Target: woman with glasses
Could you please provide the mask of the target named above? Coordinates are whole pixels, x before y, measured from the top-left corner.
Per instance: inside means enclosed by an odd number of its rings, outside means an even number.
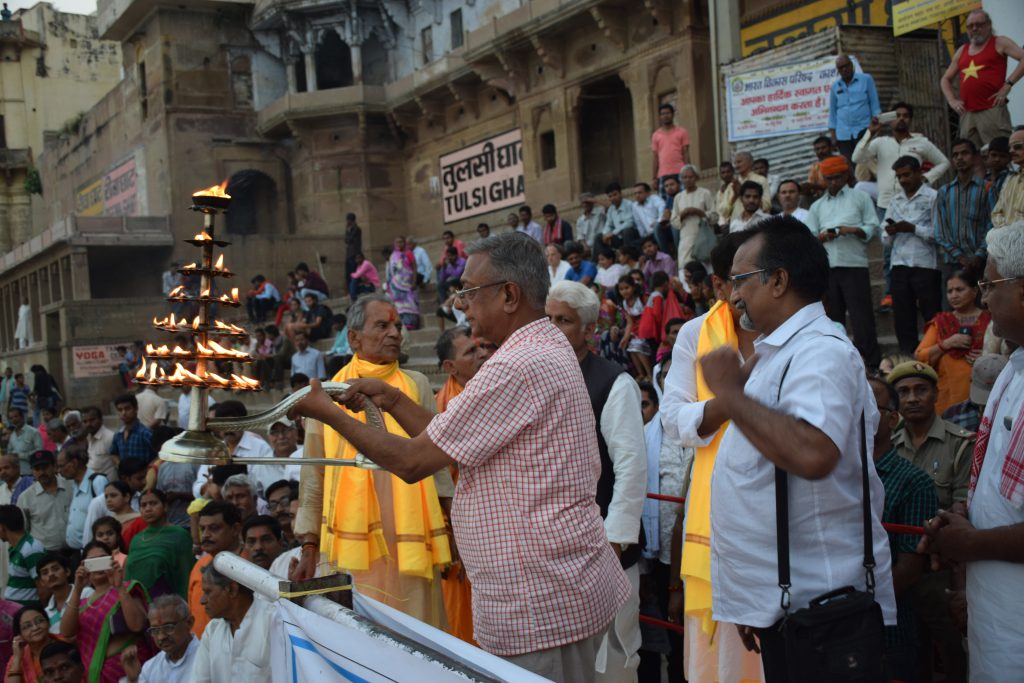
[[[165,494],[157,488],[142,494],[140,501],[140,513],[148,526],[134,537],[129,547],[128,559],[125,569],[125,576],[142,584],[151,595],[160,595],[172,592],[182,596],[187,596],[188,580],[194,561],[191,536],[183,527],[169,524],[167,518],[167,500]]]
[[[130,645],[136,645],[141,661],[146,661],[152,654],[152,649],[144,635],[147,622],[146,611],[149,598],[145,588],[137,581],[124,581],[124,572],[111,556],[110,548],[97,541],[92,541],[83,548],[83,561],[76,571],[73,591],[61,620],[61,638],[67,640],[76,639],[86,669],[89,683],[117,683],[125,674],[119,655]],[[89,570],[88,560],[99,560],[106,557],[112,558],[109,568]],[[87,598],[82,599],[82,590],[89,585],[96,591]]]
[[[41,606],[31,605],[20,609],[11,621],[14,631],[12,656],[6,668],[4,680],[13,683],[42,681],[42,669],[40,661],[40,654],[44,646],[57,639],[49,631],[49,619]]]
[[[985,334],[991,319],[988,311],[981,310],[977,304],[979,292],[978,277],[968,270],[958,270],[948,279],[946,285],[947,297],[953,310],[949,312],[940,312],[927,324],[923,338],[915,352],[918,361],[929,363],[938,373],[938,397],[935,411],[940,415],[949,407],[967,399],[970,391],[972,367],[975,360],[981,355]]]

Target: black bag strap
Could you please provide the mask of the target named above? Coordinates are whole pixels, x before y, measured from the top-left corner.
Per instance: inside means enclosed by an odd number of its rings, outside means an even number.
[[[778,572],[778,582],[781,592],[780,605],[788,617],[791,604],[791,577],[790,568],[788,516],[788,474],[776,465],[775,472],[776,513]],[[868,466],[866,438],[865,414],[863,410],[860,419],[860,451],[862,470],[862,499],[864,554],[863,565],[867,590],[873,595],[875,586],[874,569],[876,565],[873,550],[872,518],[870,504],[870,485]],[[777,403],[781,402],[781,389],[792,359],[789,360],[783,372],[778,388]]]

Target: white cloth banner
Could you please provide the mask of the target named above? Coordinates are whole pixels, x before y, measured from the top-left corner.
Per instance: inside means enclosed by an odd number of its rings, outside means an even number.
[[[389,640],[366,632],[356,624],[346,624],[328,619],[286,600],[276,602],[281,626],[279,637],[271,638],[273,681],[283,683],[369,683],[418,680],[443,683],[468,679],[441,663],[402,649]],[[501,680],[528,683],[542,682],[546,680],[365,596],[354,593],[355,611],[371,621],[484,674]]]

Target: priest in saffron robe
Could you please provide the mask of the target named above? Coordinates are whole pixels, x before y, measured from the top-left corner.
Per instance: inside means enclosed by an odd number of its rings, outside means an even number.
[[[441,369],[448,374],[447,380],[435,397],[438,412],[444,412],[449,402],[461,393],[467,383],[477,372],[490,353],[473,339],[468,326],[460,325],[443,332],[435,347]],[[443,573],[442,589],[447,617],[449,633],[474,645],[471,602],[471,585],[457,553],[453,539],[449,539],[452,543],[453,557],[452,565]],[[458,471],[454,464],[448,467],[454,481],[458,481]],[[441,499],[447,515],[450,509],[451,499]]]
[[[293,578],[311,578],[321,562],[327,563],[326,574],[335,568],[350,573],[357,590],[437,628],[444,628],[446,624],[439,571],[451,562],[450,546],[439,496],[450,498],[455,490],[447,469],[412,485],[389,473],[352,467],[303,467],[300,489],[300,506],[294,522],[295,535],[302,541],[300,561]],[[357,378],[375,378],[397,388],[426,409],[433,411],[432,391],[425,375],[399,368],[402,326],[398,311],[386,295],[378,293],[362,296],[348,311],[349,343],[355,355],[332,379],[342,382]],[[357,451],[345,439],[320,423],[307,421],[304,449],[306,457],[354,459]],[[408,436],[388,413],[383,414],[388,433]],[[365,422],[365,412],[349,413],[353,418]]]
[[[722,346],[732,347],[747,359],[754,353],[753,342],[759,333],[742,328],[741,313],[729,303],[733,285],[729,279],[733,256],[746,237],[742,231],[723,236],[711,253],[713,272],[712,281],[717,300],[707,314],[687,322],[679,332],[672,354],[673,362],[666,379],[661,411],[665,438],[674,440],[684,447],[696,447],[689,488],[686,494],[686,512],[682,543],[681,571],[679,577],[670,577],[669,589],[678,595],[682,587],[671,583],[680,579],[685,583],[684,627],[685,631],[684,666],[687,680],[697,683],[758,683],[763,680],[760,656],[745,649],[735,625],[712,621],[712,588],[710,542],[711,479],[720,442],[730,423],[718,416],[713,395],[705,384],[699,361],[701,357]]]

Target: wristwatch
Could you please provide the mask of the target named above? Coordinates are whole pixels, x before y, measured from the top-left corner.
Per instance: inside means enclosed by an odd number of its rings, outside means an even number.
[[[1005,83],[1011,87],[1012,88],[1015,84],[1015,82],[1009,79],[1006,79]]]

